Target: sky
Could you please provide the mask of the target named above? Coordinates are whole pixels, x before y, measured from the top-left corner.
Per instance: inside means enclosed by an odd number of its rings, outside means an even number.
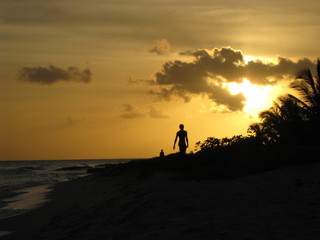
[[[302,69],[314,68],[316,59],[320,57],[320,17],[318,13],[320,2],[312,0],[271,0],[267,1],[253,0],[94,0],[0,0],[0,160],[94,159],[121,158],[145,158],[157,156],[162,148],[166,154],[173,153],[173,142],[180,123],[184,124],[189,136],[190,146],[187,151],[193,151],[195,143],[212,136],[220,138],[247,134],[247,129],[251,123],[259,121],[258,112],[269,108],[277,97],[288,92],[288,85]]]

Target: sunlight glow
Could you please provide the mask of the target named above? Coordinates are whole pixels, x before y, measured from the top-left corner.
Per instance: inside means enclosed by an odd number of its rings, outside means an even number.
[[[244,57],[243,55],[244,61],[246,64],[250,61],[254,61],[258,58],[251,56],[245,55]]]
[[[244,112],[251,116],[252,117],[257,118],[260,111],[264,110],[270,107],[271,107],[272,103],[273,100],[272,95],[273,88],[270,86],[259,86],[251,83],[248,79],[244,78],[243,79],[242,83],[237,83],[233,82],[228,84],[228,88],[231,94],[235,95],[241,93],[243,94],[246,100],[245,101]]]
[[[254,61],[260,61],[264,63],[271,63],[276,64],[278,60],[277,58],[274,58],[262,56],[257,56],[257,57],[255,56],[245,55],[243,56],[245,64],[248,64],[248,62],[252,61],[256,62]]]

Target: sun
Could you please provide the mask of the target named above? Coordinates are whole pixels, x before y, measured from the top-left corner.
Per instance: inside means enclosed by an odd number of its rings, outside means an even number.
[[[243,81],[240,83],[233,82],[228,84],[227,87],[231,94],[234,95],[241,93],[243,94],[245,98],[243,111],[249,115],[251,117],[258,118],[259,112],[271,107],[273,102],[273,90],[274,90],[272,86],[259,86],[251,83],[248,79],[244,78],[243,77]]]

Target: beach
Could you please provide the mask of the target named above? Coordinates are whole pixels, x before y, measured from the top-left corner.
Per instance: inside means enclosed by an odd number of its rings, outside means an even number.
[[[10,216],[18,215],[37,207],[46,200],[45,198],[46,192],[50,191],[51,187],[57,183],[71,180],[83,176],[88,175],[87,170],[93,168],[97,169],[100,165],[102,167],[106,164],[115,164],[127,162],[132,160],[126,159],[107,159],[105,160],[92,159],[88,160],[52,160],[48,161],[44,160],[38,161],[0,161],[0,219],[6,218]]]
[[[180,173],[166,172],[161,171],[150,174],[142,174],[138,171],[133,171],[126,170],[115,173],[108,170],[96,172],[89,176],[57,184],[52,192],[48,196],[50,200],[41,207],[19,216],[3,219],[0,223],[0,230],[13,233],[4,236],[0,239],[133,239],[313,239],[317,239],[320,235],[320,175],[320,163],[314,163],[301,166],[290,166],[250,175],[229,179],[194,179],[187,177]]]

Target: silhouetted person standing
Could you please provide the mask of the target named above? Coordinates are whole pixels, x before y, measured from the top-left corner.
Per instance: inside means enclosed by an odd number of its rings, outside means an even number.
[[[182,124],[179,125],[180,130],[177,133],[175,138],[174,143],[173,149],[175,149],[175,147],[178,137],[179,139],[179,144],[178,142],[180,153],[181,155],[185,155],[186,151],[186,150],[188,147],[188,140],[187,131],[184,130],[184,125]]]

